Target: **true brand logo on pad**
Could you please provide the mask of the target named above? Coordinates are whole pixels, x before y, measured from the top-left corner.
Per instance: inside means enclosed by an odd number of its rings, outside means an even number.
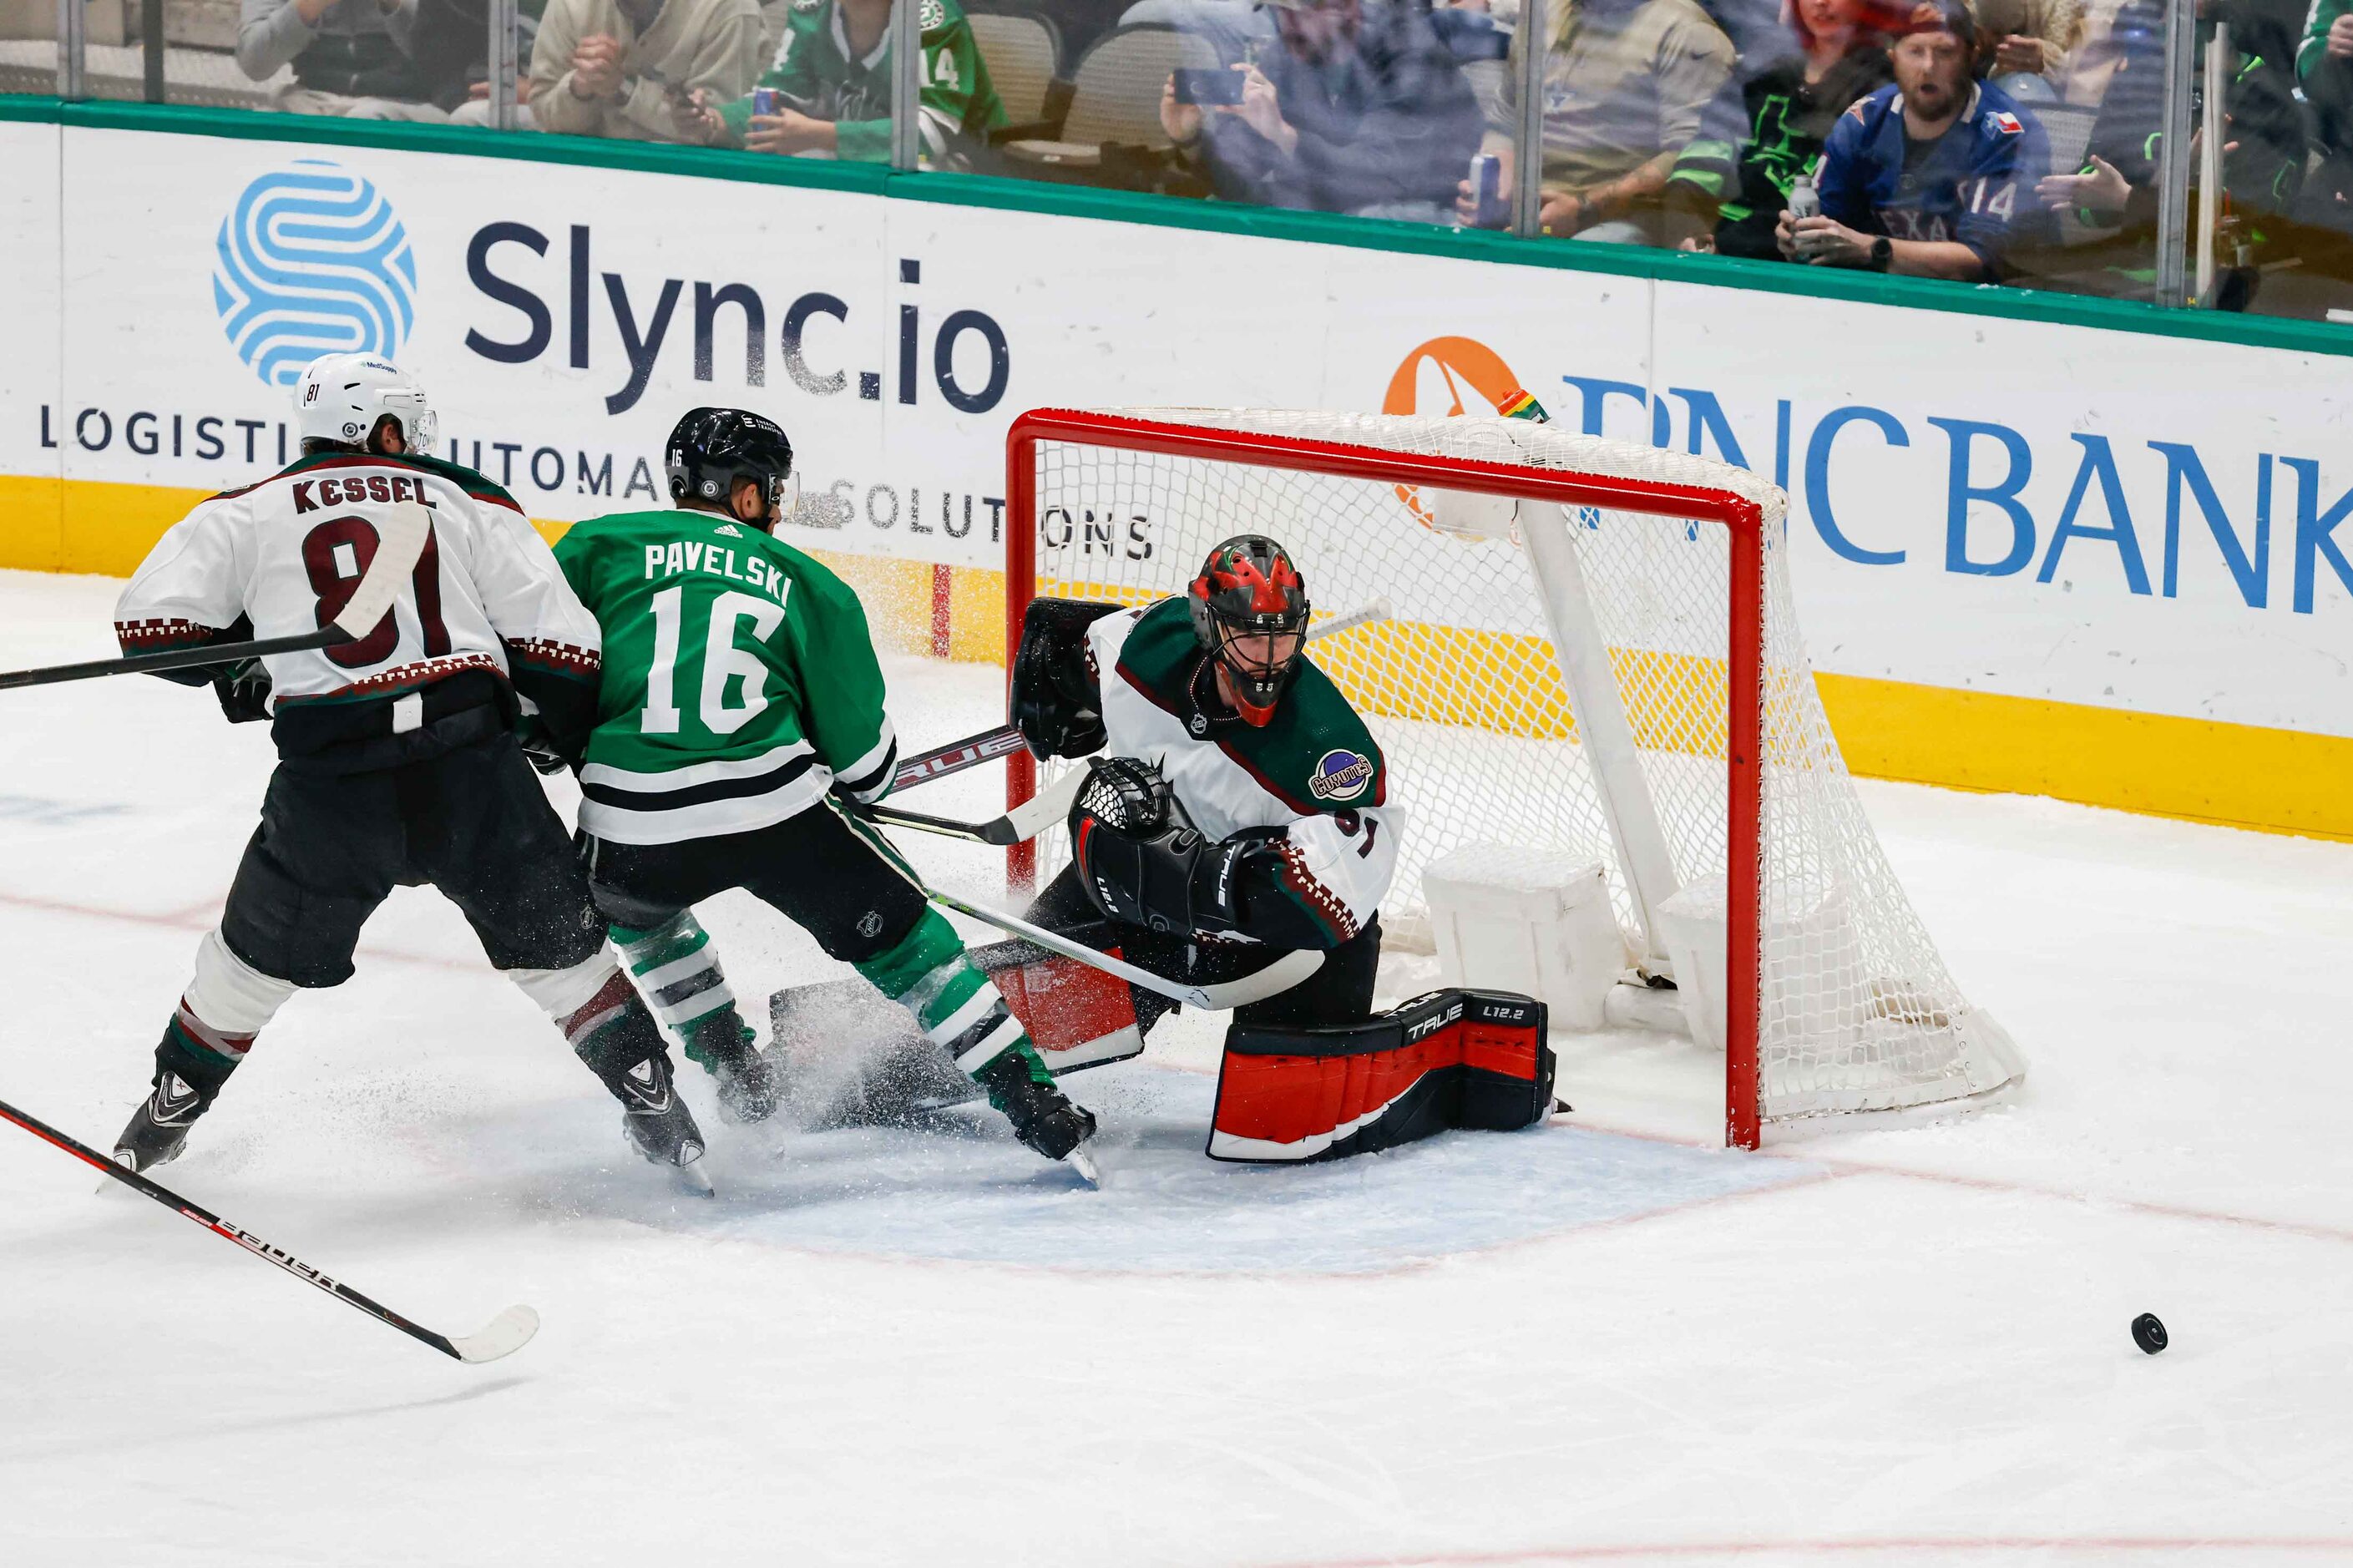
[[[254,179],[245,189],[217,233],[213,297],[225,331],[237,356],[269,386],[291,388],[309,362],[325,353],[347,351],[396,357],[415,324],[417,286],[415,258],[405,228],[386,200],[368,181],[327,160],[304,159]]]

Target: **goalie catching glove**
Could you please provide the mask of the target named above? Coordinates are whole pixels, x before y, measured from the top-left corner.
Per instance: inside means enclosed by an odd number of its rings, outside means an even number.
[[[1285,871],[1286,832],[1280,828],[1250,828],[1217,842],[1208,839],[1186,821],[1166,783],[1151,764],[1131,758],[1092,759],[1069,819],[1073,856],[1082,885],[1097,909],[1111,921],[1167,934],[1239,933],[1282,949],[1327,949],[1335,944],[1334,932],[1306,918],[1295,902],[1276,893]]]
[[[1029,601],[1009,681],[1011,719],[1033,753],[1040,759],[1085,756],[1102,749],[1106,740],[1098,676],[1088,643],[1088,627],[1119,609],[1119,605],[1039,596]]]

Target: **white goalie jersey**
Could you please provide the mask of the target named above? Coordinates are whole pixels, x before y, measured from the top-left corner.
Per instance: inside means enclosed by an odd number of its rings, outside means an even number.
[[[599,668],[600,629],[563,577],[549,549],[506,492],[471,471],[431,459],[332,451],[305,458],[261,483],[209,499],[164,534],[121,595],[116,611],[117,636],[127,654],[217,642],[298,636],[317,630],[347,601],[375,553],[378,523],[397,502],[420,502],[432,512],[432,528],[411,579],[375,632],[354,644],[268,657],[273,710],[282,719],[292,707],[400,695],[470,670],[491,671],[528,691],[533,673],[594,688]]]
[[[1345,698],[1323,672],[1303,658],[1271,722],[1264,728],[1212,720],[1199,710],[1191,689],[1201,658],[1185,600],[1170,598],[1152,607],[1104,616],[1087,627],[1088,651],[1096,674],[1108,755],[1135,758],[1156,766],[1196,827],[1214,842],[1250,829],[1282,828],[1280,888],[1335,942],[1356,936],[1374,917],[1395,876],[1404,821],[1379,749]]]

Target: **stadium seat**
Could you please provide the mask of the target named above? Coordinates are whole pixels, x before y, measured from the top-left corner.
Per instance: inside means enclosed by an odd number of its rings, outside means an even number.
[[[1067,84],[1059,83],[1061,40],[1051,20],[1031,12],[975,9],[966,14],[977,47],[1011,125],[1020,126],[1058,121],[1052,104],[1059,85],[1067,96]]]
[[[1051,166],[1086,170],[1101,164],[1103,147],[1113,144],[1160,150],[1172,144],[1159,121],[1159,100],[1170,74],[1180,66],[1211,68],[1218,64],[1213,48],[1203,40],[1164,26],[1121,26],[1104,35],[1082,57],[1073,74],[1071,103],[1058,137],[1029,138],[1008,141],[1002,151],[1016,172],[1039,173]]]

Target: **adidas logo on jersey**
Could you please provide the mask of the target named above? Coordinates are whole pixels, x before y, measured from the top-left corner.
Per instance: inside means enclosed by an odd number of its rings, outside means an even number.
[[[717,533],[728,537],[742,537],[742,531],[733,523],[721,524],[713,531]]]

